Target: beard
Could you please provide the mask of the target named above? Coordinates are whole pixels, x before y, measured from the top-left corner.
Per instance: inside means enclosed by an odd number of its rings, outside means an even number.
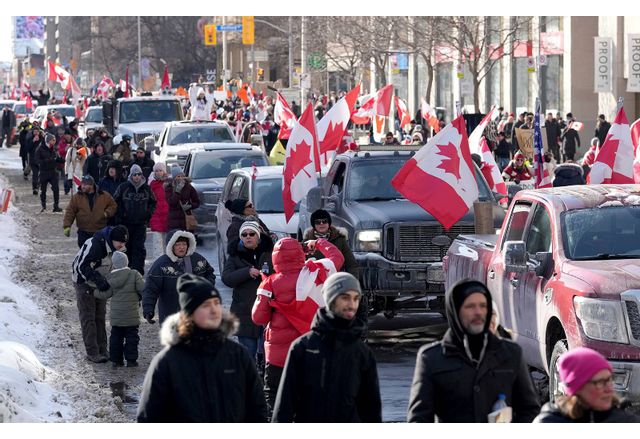
[[[473,335],[477,335],[481,334],[484,330],[485,325],[486,321],[482,321],[484,322],[476,324],[471,323],[467,325],[466,330],[468,334]]]

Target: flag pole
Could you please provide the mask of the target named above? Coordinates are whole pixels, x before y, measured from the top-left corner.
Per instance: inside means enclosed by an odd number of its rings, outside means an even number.
[[[617,114],[623,106],[624,102],[624,98],[622,96],[618,98],[616,110],[616,116]]]

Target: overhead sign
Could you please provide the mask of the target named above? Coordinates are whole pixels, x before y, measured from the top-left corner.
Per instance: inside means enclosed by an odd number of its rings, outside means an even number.
[[[640,34],[627,34],[628,62],[628,73],[627,92],[640,92]]]
[[[233,25],[218,25],[217,28],[218,31],[242,31],[242,25],[240,24],[235,24]]]
[[[242,43],[246,45],[250,45],[254,44],[254,16],[242,16],[242,24],[241,28],[242,32]]]
[[[601,93],[612,92],[613,70],[613,42],[612,38],[604,37],[594,37],[594,93]]]

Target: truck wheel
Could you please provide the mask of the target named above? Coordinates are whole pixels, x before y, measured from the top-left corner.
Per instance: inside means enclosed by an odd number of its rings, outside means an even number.
[[[549,369],[549,394],[550,402],[554,402],[556,395],[562,394],[560,387],[560,381],[558,369],[558,360],[561,355],[568,351],[568,347],[566,339],[562,339],[557,341],[552,352],[550,360]]]

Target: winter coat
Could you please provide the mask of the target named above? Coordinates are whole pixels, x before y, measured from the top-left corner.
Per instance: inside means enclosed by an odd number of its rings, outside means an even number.
[[[282,375],[272,418],[273,422],[381,422],[381,401],[376,361],[372,351],[360,338],[367,325],[360,319],[346,321],[322,308],[317,311],[310,331],[292,343]]]
[[[165,196],[168,207],[167,225],[169,230],[177,229],[178,230],[186,230],[185,214],[193,214],[192,211],[200,206],[200,200],[197,192],[189,182],[185,180],[185,184],[179,194],[174,191],[174,184],[167,184],[165,188]],[[186,211],[183,210],[181,203],[184,204],[191,204],[191,208]]]
[[[586,184],[583,174],[585,173],[580,165],[572,163],[564,163],[557,166],[554,171],[555,177],[553,181],[553,187],[557,187],[575,185],[582,185]]]
[[[27,144],[26,148],[29,156],[29,160],[31,165],[38,165],[35,158],[37,149],[41,146],[46,146],[44,140],[44,136],[42,135],[39,136],[38,140],[34,139],[33,133],[29,133],[31,134],[27,138]]]
[[[305,262],[305,257],[301,244],[291,238],[285,238],[276,244],[272,256],[275,272],[262,282],[259,287],[260,292],[252,310],[252,319],[255,324],[265,326],[265,358],[267,363],[280,367],[284,367],[287,354],[291,343],[302,334],[290,321],[287,315],[280,310],[277,306],[281,304],[285,306],[292,303],[296,300],[296,282]],[[339,249],[325,239],[317,239],[316,246],[323,255],[333,262],[337,270],[341,269],[344,259]]]
[[[153,168],[155,164],[155,162],[151,159],[145,156],[143,159],[139,159],[136,157],[133,162],[132,164],[136,164],[139,165],[142,170],[143,174],[146,179],[149,179],[150,176],[153,171]]]
[[[565,415],[559,407],[552,403],[547,403],[543,406],[539,415],[534,419],[533,423],[636,423],[640,422],[640,416],[626,411],[616,407],[612,407],[609,411],[602,412],[596,411],[589,411],[580,419],[574,420]]]
[[[256,216],[247,216],[236,214],[232,214],[232,219],[226,233],[228,243],[234,240],[239,238],[239,232],[242,225],[245,221],[254,221],[258,222],[263,230],[266,234],[270,234],[268,227]]]
[[[105,291],[94,290],[93,297],[104,300],[111,299],[110,304],[110,320],[111,326],[126,327],[135,326],[139,326],[140,322],[139,310],[141,295],[144,285],[144,280],[141,274],[136,270],[125,267],[125,268],[114,270],[105,277],[111,288]]]
[[[157,204],[149,225],[152,231],[159,232],[168,232],[168,215],[169,209],[166,198],[164,185],[165,181],[163,181],[152,179],[149,185],[156,198]]]
[[[94,185],[94,192],[93,207],[91,208],[89,200],[89,195],[81,191],[73,195],[65,210],[63,222],[63,228],[71,227],[75,219],[78,229],[86,232],[93,233],[105,227],[109,218],[114,216],[117,210],[117,205],[112,196]]]
[[[189,101],[191,105],[190,111],[191,113],[190,120],[196,120],[207,121],[211,120],[211,110],[215,101],[213,95],[206,92],[202,87],[193,84],[188,88],[189,97]],[[197,97],[201,92],[205,92],[205,100],[198,100]]]
[[[32,127],[30,123],[23,121],[20,126],[20,131],[18,137],[20,147],[19,152],[19,156],[26,159],[29,155],[28,146],[28,139],[30,136]]]
[[[206,331],[196,327],[189,338],[183,339],[178,335],[177,328],[179,314],[174,314],[163,323],[161,331],[161,342],[164,348],[153,358],[145,377],[137,414],[137,422],[265,422],[267,417],[267,408],[260,380],[255,365],[244,347],[228,338],[232,333],[234,322],[230,316],[224,314],[220,329],[212,331]]]
[[[58,142],[57,146],[58,150],[58,155],[61,157],[66,158],[68,149],[71,148],[71,143],[67,143],[63,138]],[[58,167],[61,171],[65,171],[65,162],[59,164]]]
[[[192,273],[205,278],[215,285],[216,276],[212,267],[203,256],[195,252],[196,242],[194,235],[184,231],[177,231],[172,236],[166,246],[165,255],[159,257],[153,264],[146,276],[142,304],[144,314],[154,314],[157,301],[160,322],[164,321],[168,316],[179,310],[178,294],[176,287],[178,277],[185,273],[185,267],[181,267],[179,259],[173,252],[173,246],[179,237],[185,237],[189,238],[188,250],[185,258],[189,258],[192,269]]]
[[[496,147],[495,152],[496,157],[501,158],[510,158],[511,147],[509,143],[505,140],[504,139],[500,141],[499,141]]]
[[[74,147],[68,149],[66,154],[65,161],[65,174],[67,180],[73,180],[75,176],[77,180],[81,180],[83,174],[83,170],[84,164],[87,158],[86,154],[86,150],[85,146],[80,148],[85,150],[82,154],[80,151],[82,151]]]
[[[137,188],[130,179],[118,187],[114,196],[115,201],[118,205],[116,220],[118,224],[147,225],[156,207],[156,200],[150,188],[143,180]]]
[[[574,154],[580,146],[580,138],[578,133],[575,129],[571,128],[566,128],[561,136],[562,144],[562,150],[564,154]]]
[[[111,156],[104,154],[100,156],[94,153],[88,156],[86,161],[84,167],[83,171],[85,175],[91,175],[94,179],[94,181],[98,182],[105,176],[107,172],[107,168],[108,164],[111,159]]]
[[[503,178],[507,178],[508,181],[512,181],[519,180],[517,181],[529,180],[533,178],[531,171],[528,166],[524,165],[520,168],[516,167],[515,161],[512,160],[504,169],[502,174]]]
[[[272,261],[273,242],[268,235],[262,234],[257,248],[253,250],[248,249],[242,245],[242,241],[238,239],[231,241],[228,246],[228,253],[229,257],[226,262],[222,274],[222,280],[225,284],[233,289],[233,297],[230,310],[239,319],[240,325],[236,335],[255,338],[259,337],[261,329],[252,322],[251,311],[256,298],[256,291],[263,279],[259,276],[253,279],[249,273],[251,267],[261,270],[265,261],[269,267],[269,273],[273,272]]]
[[[547,143],[550,148],[556,148],[558,144],[558,140],[561,135],[560,129],[558,123],[554,120],[550,121],[546,120],[545,124],[547,139]]]
[[[108,175],[104,177],[99,181],[99,187],[106,192],[107,192],[114,196],[117,190],[122,184],[127,181],[118,175],[116,178],[113,178]]]
[[[57,169],[58,164],[64,163],[64,159],[59,156],[57,152],[56,147],[50,148],[43,142],[36,151],[35,156],[35,160],[39,167],[41,180],[45,180],[50,177],[53,176]]]
[[[110,256],[115,250],[113,243],[109,238],[109,234],[114,227],[108,226],[95,233],[91,239],[87,239],[76,255],[72,264],[72,279],[74,283],[81,284],[88,282],[93,286],[106,275],[110,270]]]
[[[330,226],[329,231],[330,235],[328,239],[330,243],[336,246],[340,250],[344,257],[344,264],[341,271],[348,272],[358,279],[359,279],[359,266],[349,245],[348,238],[348,233],[346,229],[338,227]],[[316,239],[313,228],[308,228],[304,234],[304,241]],[[310,256],[319,259],[323,257],[319,251]]]
[[[605,140],[606,140],[607,133],[608,133],[611,127],[611,126],[610,122],[605,121],[600,124],[600,125],[595,131],[595,137],[597,137],[598,138],[600,142],[600,146],[604,145]]]

